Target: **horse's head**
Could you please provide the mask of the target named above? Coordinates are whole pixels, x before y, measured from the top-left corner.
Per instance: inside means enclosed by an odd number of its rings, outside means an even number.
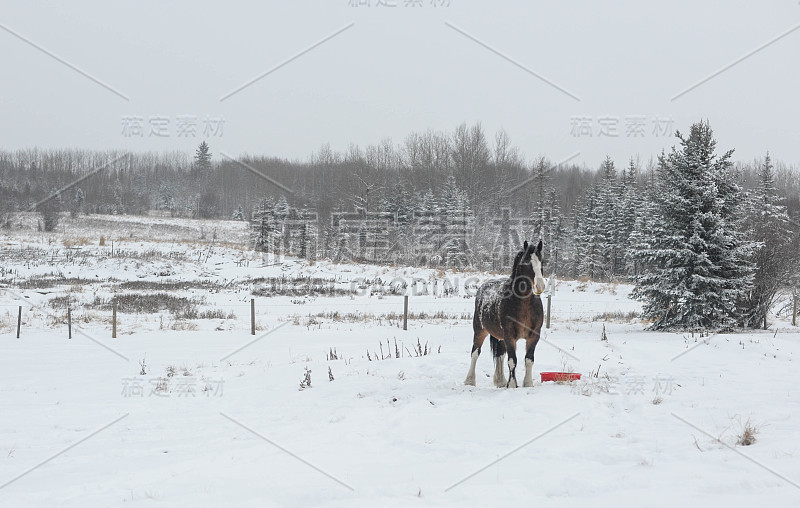
[[[544,290],[546,285],[542,272],[542,242],[541,239],[535,247],[531,244],[525,241],[523,246],[523,250],[518,253],[515,262],[515,266],[513,270],[513,278],[522,277],[532,282],[532,290],[537,295],[541,294]]]

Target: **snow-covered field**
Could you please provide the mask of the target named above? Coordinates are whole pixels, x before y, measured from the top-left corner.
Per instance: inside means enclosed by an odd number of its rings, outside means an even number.
[[[800,331],[779,317],[768,331],[710,336],[644,332],[627,285],[553,281],[552,324],[538,347],[534,372],[569,370],[583,374],[583,380],[569,384],[537,383],[532,388],[496,389],[491,384],[492,363],[488,342],[478,363],[477,387],[463,386],[469,362],[474,287],[493,274],[267,259],[247,249],[245,222],[113,217],[68,218],[54,234],[35,233],[31,216],[25,230],[0,231],[0,506],[488,506],[500,503],[537,506],[800,506],[800,398],[796,386]],[[736,444],[748,422],[759,431],[751,447]],[[120,300],[117,339],[111,338],[111,298]],[[403,292],[410,293],[408,330],[402,330]],[[256,301],[256,336],[250,335],[250,298]],[[68,340],[66,308],[72,308],[73,338]],[[17,308],[23,306],[21,337],[16,340]],[[299,389],[308,368],[312,387]]]

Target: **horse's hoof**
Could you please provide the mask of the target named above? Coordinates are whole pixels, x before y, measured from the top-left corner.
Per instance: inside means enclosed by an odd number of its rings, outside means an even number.
[[[513,378],[509,380],[507,384],[507,388],[517,388],[517,384],[515,379]]]
[[[468,378],[464,381],[464,385],[471,386],[475,386],[476,384],[475,379],[473,376],[472,378]]]

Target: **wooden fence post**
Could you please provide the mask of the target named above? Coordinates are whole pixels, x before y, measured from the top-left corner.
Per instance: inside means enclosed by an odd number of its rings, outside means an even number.
[[[68,322],[68,339],[70,339],[70,341],[72,337],[71,322],[71,310],[72,309],[68,308],[68,314],[67,312]]]
[[[403,330],[407,330],[408,310],[408,303],[409,299],[408,295],[404,295],[404,313],[403,326]]]
[[[256,333],[255,311],[255,301],[252,297],[251,300],[251,335],[255,335]]]
[[[793,307],[792,324],[793,326],[797,326],[797,315],[798,301],[798,297],[797,293],[793,293]]]
[[[22,306],[19,306],[18,313],[18,318],[17,331],[16,338],[19,339],[20,337],[21,322],[22,310]]]
[[[552,294],[548,294],[547,299],[547,303],[546,324],[546,328],[548,329],[550,328],[551,318],[551,298]]]
[[[115,299],[113,300],[112,309],[112,338],[117,338],[117,300]]]

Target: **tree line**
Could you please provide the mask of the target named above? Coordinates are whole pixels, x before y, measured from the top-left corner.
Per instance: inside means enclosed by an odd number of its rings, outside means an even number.
[[[637,281],[637,295],[649,302],[645,312],[660,325],[691,322],[699,326],[730,324],[731,308],[740,309],[746,299],[755,314],[747,319],[750,325],[763,321],[774,295],[796,271],[786,245],[794,245],[800,208],[800,172],[765,155],[761,160],[733,163],[731,151],[717,157],[710,127],[702,123],[692,126],[688,137],[677,136],[678,147],[644,163],[634,158],[620,163],[607,158],[594,170],[573,164],[555,165],[543,156],[527,160],[502,130],[489,137],[479,123],[471,126],[462,124],[450,132],[430,131],[409,134],[400,144],[388,139],[362,149],[354,144],[341,153],[324,144],[305,161],[245,155],[235,160],[213,155],[205,141],[194,154],[35,149],[0,152],[0,220],[5,227],[14,227],[14,213],[34,207],[42,213],[44,230],[53,228],[60,214],[146,214],[156,210],[173,216],[251,220],[277,204],[315,211],[322,232],[330,223],[332,214],[356,211],[392,214],[399,227],[412,222],[415,215],[428,214],[468,216],[472,233],[469,245],[462,246],[478,261],[481,253],[496,248],[496,221],[506,207],[516,216],[529,218],[524,235],[545,240],[547,271],[558,276]],[[693,308],[713,308],[719,319],[675,314],[692,307],[674,303],[699,292],[701,286],[721,296],[719,301],[696,301]],[[659,284],[682,284],[682,296],[658,291]],[[395,240],[401,247],[415,241],[414,234],[400,234]],[[675,279],[677,273],[692,274],[688,279]]]

